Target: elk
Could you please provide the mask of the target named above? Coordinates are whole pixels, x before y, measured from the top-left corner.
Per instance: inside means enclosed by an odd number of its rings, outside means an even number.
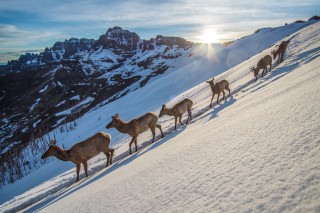
[[[229,82],[226,80],[221,80],[220,82],[214,83],[213,84],[214,79],[214,77],[212,80],[206,81],[210,86],[213,94],[212,95],[210,106],[211,109],[213,99],[216,93],[217,95],[218,93],[217,101],[217,105],[219,102],[219,98],[221,91],[223,94],[223,101],[225,98],[225,93],[224,91],[225,89],[229,91],[229,96],[230,98],[230,93]]]
[[[114,149],[109,147],[111,139],[111,137],[108,133],[100,132],[81,142],[74,144],[69,150],[65,150],[60,147],[56,145],[56,140],[52,140],[50,146],[46,152],[41,156],[41,160],[51,156],[54,156],[63,161],[71,161],[76,165],[76,169],[77,177],[76,182],[79,181],[79,175],[81,163],[83,164],[86,175],[88,178],[88,174],[87,167],[88,169],[87,161],[91,158],[97,155],[98,153],[103,152],[107,158],[107,162],[106,166],[108,166],[110,161],[110,165],[112,164],[112,160],[114,152]]]
[[[273,58],[274,60],[277,56],[278,55],[279,55],[278,60],[277,64],[278,62],[278,64],[282,62],[283,60],[284,54],[286,50],[287,46],[287,41],[282,41],[280,44],[278,49],[277,50],[273,50],[272,52]]]
[[[163,104],[159,116],[160,117],[164,115],[174,116],[175,118],[175,129],[176,131],[177,120],[179,116],[179,121],[183,126],[182,120],[181,122],[182,116],[187,110],[188,112],[188,117],[186,123],[187,125],[192,119],[191,108],[193,104],[192,100],[188,99],[190,98],[185,98],[185,99],[176,104],[171,108],[167,108],[165,104]]]
[[[132,121],[126,122],[119,118],[119,114],[117,112],[115,116],[112,116],[112,120],[106,127],[106,129],[115,128],[120,132],[129,134],[132,138],[131,142],[129,144],[129,154],[132,154],[131,150],[131,146],[134,141],[135,144],[135,148],[137,152],[137,146],[137,138],[139,134],[146,131],[150,128],[151,131],[153,135],[153,138],[152,143],[154,142],[155,136],[155,129],[156,127],[160,129],[163,138],[164,136],[163,132],[161,126],[162,125],[157,124],[158,118],[158,117],[155,113],[149,112],[144,115],[138,118],[137,118],[130,120]]]
[[[258,64],[257,64],[256,68],[254,67],[249,68],[254,72],[254,77],[256,77],[255,82],[257,79],[257,77],[259,73],[260,69],[263,69],[262,74],[262,78],[267,72],[267,66],[271,65],[270,66],[270,70],[271,72],[272,61],[272,57],[269,55],[267,55],[265,56],[259,60]]]

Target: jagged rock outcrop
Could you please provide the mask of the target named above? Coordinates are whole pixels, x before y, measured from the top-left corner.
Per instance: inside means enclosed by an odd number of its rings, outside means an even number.
[[[64,59],[70,59],[75,57],[77,53],[88,50],[94,45],[95,41],[94,39],[88,39],[84,38],[80,39],[74,38],[70,38],[72,39],[66,40],[63,42],[56,42],[51,49],[47,48],[46,48],[44,52],[40,54],[39,58],[39,62],[45,63],[49,63],[54,61],[58,61]]]
[[[320,20],[320,17],[318,16],[314,16],[310,18],[309,21],[312,20]]]
[[[96,50],[97,49],[102,46],[105,49],[113,48],[114,49],[120,49],[128,51],[132,51],[137,49],[137,45],[140,40],[140,38],[137,34],[133,32],[129,32],[128,30],[123,30],[122,28],[118,27],[113,27],[115,28],[110,28],[106,33],[106,34],[100,36],[95,45]]]

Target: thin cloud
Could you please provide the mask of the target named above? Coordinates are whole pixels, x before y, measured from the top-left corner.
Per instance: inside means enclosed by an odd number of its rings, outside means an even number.
[[[205,0],[201,1],[191,0],[124,0],[116,1],[94,0],[27,0],[1,0],[0,9],[0,47],[16,48],[21,47],[28,49],[34,46],[50,46],[56,41],[67,39],[71,37],[83,37],[96,39],[110,27],[117,26],[136,32],[144,39],[148,39],[159,34],[184,37],[196,43],[200,33],[206,28],[214,27],[217,33],[225,36],[224,40],[234,40],[262,27],[270,27],[279,26],[300,19],[306,19],[317,14],[320,3],[316,0],[270,0],[266,3],[265,1],[247,0],[236,1],[232,0]]]
[[[18,28],[13,25],[1,24],[0,25],[0,39],[1,47],[15,46],[22,45],[22,46],[27,44],[31,42],[36,42],[34,41],[40,40],[59,39],[68,37],[67,35],[59,32],[50,32],[46,31],[42,32],[38,31],[28,31],[16,29]]]

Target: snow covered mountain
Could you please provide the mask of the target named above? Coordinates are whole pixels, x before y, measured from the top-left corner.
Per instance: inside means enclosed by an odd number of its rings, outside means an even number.
[[[305,23],[295,23],[283,27],[262,29],[256,33],[236,41],[225,48],[197,45],[189,50],[188,56],[179,60],[176,69],[170,69],[161,77],[156,78],[143,87],[108,104],[90,111],[77,120],[77,127],[69,132],[52,131],[51,136],[55,134],[58,144],[67,148],[99,131],[107,132],[113,136],[111,146],[116,148],[115,164],[111,167],[104,170],[105,156],[99,155],[90,161],[89,174],[96,173],[85,180],[82,174],[80,183],[72,184],[75,179],[74,164],[63,162],[53,158],[46,164],[30,170],[30,174],[13,184],[3,186],[1,192],[1,211],[22,209],[43,198],[47,199],[30,207],[26,211],[102,211],[106,209],[112,212],[136,211],[242,211],[311,211],[319,208],[319,157],[319,125],[318,100],[320,28],[320,24],[312,21]],[[156,143],[150,145],[151,134],[147,132],[138,137],[139,148],[146,147],[127,158],[129,137],[114,130],[106,130],[105,127],[115,113],[119,113],[120,117],[126,121],[150,111],[158,113],[163,102],[170,106],[184,97],[189,97],[195,102],[192,110],[194,119],[188,126],[179,127],[177,131],[173,131],[173,117],[162,117],[159,122],[165,131],[166,137],[161,140],[157,132]],[[274,64],[271,73],[255,82],[249,68],[257,63],[262,56],[269,54],[283,39],[290,41],[284,62],[279,65]],[[232,97],[208,110],[211,93],[209,86],[204,81],[214,76],[218,80],[225,78],[231,83]]]
[[[142,40],[136,33],[130,32],[119,27],[110,28],[109,30],[97,40],[72,38],[63,42],[56,42],[52,48],[47,48],[40,55],[28,54],[21,56],[18,60],[9,62],[7,66],[2,66],[2,74],[0,78],[0,102],[1,106],[0,119],[1,128],[0,151],[2,151],[11,144],[22,144],[18,149],[26,146],[30,139],[41,136],[55,127],[80,117],[86,112],[100,104],[107,104],[143,86],[153,78],[176,66],[179,58],[189,58],[188,50],[194,45],[183,38],[158,36],[154,39]]]

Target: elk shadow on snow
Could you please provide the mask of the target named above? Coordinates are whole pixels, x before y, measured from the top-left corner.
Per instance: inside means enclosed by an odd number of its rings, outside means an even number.
[[[217,104],[213,105],[212,110],[213,108],[212,112],[207,112],[212,108],[209,108],[201,113],[201,114],[196,117],[198,121],[198,119],[202,119],[209,116],[211,117],[206,121],[203,123],[206,123],[215,118],[218,117],[218,113],[223,109],[231,105],[236,102],[236,98],[235,100],[233,92],[231,92],[231,96],[229,97],[224,100],[222,100],[222,96],[220,101],[219,99],[219,104]],[[201,117],[199,116],[202,115]]]

